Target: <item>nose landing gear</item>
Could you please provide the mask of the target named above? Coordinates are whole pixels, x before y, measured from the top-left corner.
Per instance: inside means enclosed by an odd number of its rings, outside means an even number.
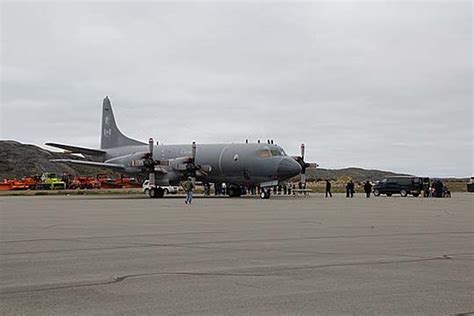
[[[261,199],[269,199],[270,197],[270,189],[262,189],[262,190],[260,194]]]

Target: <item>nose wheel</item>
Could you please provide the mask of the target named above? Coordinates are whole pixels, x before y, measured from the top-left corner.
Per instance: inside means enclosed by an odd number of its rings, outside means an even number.
[[[260,194],[261,199],[269,199],[270,197],[270,190],[268,189],[263,189]]]

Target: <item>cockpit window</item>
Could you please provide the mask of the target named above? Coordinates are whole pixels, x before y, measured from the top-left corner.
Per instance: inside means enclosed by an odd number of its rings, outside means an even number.
[[[261,158],[268,158],[274,156],[286,156],[286,154],[282,149],[278,148],[270,148],[266,147],[259,151],[258,152],[258,156]]]
[[[258,156],[261,158],[268,158],[272,156],[272,152],[268,149],[263,149],[258,152]]]

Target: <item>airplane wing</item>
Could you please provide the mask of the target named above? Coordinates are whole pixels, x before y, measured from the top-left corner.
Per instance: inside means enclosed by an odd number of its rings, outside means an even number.
[[[82,160],[66,159],[52,159],[51,162],[60,163],[67,163],[81,165],[88,166],[92,167],[107,168],[119,171],[124,170],[125,170],[125,166],[120,164],[105,163],[101,162],[86,161]]]
[[[91,156],[102,156],[106,154],[106,152],[101,150],[87,148],[74,146],[64,144],[52,143],[46,143],[46,145],[66,150],[71,152],[72,153],[78,153]]]

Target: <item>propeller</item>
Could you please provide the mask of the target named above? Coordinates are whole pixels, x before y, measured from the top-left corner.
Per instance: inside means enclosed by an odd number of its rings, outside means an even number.
[[[212,169],[212,167],[208,165],[196,165],[196,159],[197,147],[195,142],[192,143],[191,152],[191,156],[185,157],[180,157],[172,159],[162,160],[155,160],[153,156],[154,143],[153,138],[149,138],[148,146],[149,144],[148,152],[141,153],[140,159],[136,160],[132,160],[132,166],[142,166],[149,172],[150,180],[150,184],[153,184],[154,182],[155,173],[157,166],[169,166],[172,170],[183,172],[187,176],[196,177],[196,172],[198,172],[203,176],[207,176]],[[166,173],[166,168],[162,168],[162,172]]]
[[[301,165],[300,182],[303,188],[305,188],[306,182],[306,178],[305,173],[307,168],[314,168],[318,167],[318,163],[309,163],[305,162],[304,158],[305,154],[305,145],[303,144],[302,143],[300,147],[301,151],[301,156],[292,157]]]
[[[208,174],[211,170],[211,166],[205,165],[196,165],[195,161],[196,161],[197,146],[195,141],[192,144],[191,156],[189,161],[186,165],[186,171],[189,176],[196,177],[196,171],[200,172],[203,176],[207,176]]]

